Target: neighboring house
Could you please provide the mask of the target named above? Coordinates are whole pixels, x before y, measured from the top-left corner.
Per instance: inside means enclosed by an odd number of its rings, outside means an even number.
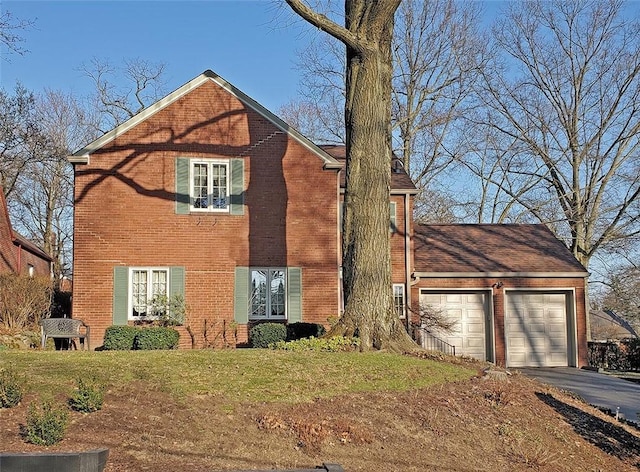
[[[637,333],[631,324],[612,310],[599,310],[590,312],[591,341],[614,341],[638,337]]]
[[[0,273],[9,273],[22,274],[32,276],[51,276],[51,266],[53,259],[45,252],[32,242],[15,232],[12,228],[4,194],[0,188]]]
[[[263,321],[328,323],[342,311],[340,237],[344,174],[344,146],[316,146],[269,111],[209,70],[68,158],[75,168],[75,207],[73,313],[91,325],[92,345],[99,345],[108,326],[148,321],[153,294],[184,294],[188,307],[187,323],[199,346],[231,339],[238,344],[247,343],[250,326]],[[415,236],[412,217],[415,186],[397,159],[392,164],[390,239],[392,251],[394,301],[399,315],[412,332],[423,288],[446,294],[451,289],[466,288],[492,294],[497,305],[504,292],[492,289],[491,284],[501,280],[505,287],[528,288],[523,297],[540,288],[564,298],[566,311],[564,324],[567,334],[563,365],[582,365],[584,337],[584,285],[586,272],[548,231],[540,230],[555,252],[546,255],[553,267],[534,276],[525,271],[508,282],[507,277],[469,275],[452,266],[447,272],[467,274],[428,283],[428,273],[442,271],[425,264],[431,252],[422,229]],[[468,354],[502,363],[515,362],[514,350],[505,358],[505,335],[516,336],[514,329],[504,332],[502,310],[485,323],[485,351]],[[517,235],[526,239],[511,245],[519,260],[534,250],[524,241],[536,240],[528,229]],[[181,330],[181,347],[192,344],[185,328]],[[484,243],[476,239],[474,254],[482,254]],[[562,363],[553,352],[553,364]],[[480,267],[476,272],[494,271]]]

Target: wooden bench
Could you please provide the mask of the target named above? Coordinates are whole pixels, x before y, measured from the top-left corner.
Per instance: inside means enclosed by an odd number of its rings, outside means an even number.
[[[78,338],[81,344],[86,346],[87,350],[90,350],[89,340],[90,332],[90,328],[81,319],[63,318],[49,318],[40,320],[41,334],[41,345],[44,350],[48,338],[69,339],[71,342],[74,338]]]

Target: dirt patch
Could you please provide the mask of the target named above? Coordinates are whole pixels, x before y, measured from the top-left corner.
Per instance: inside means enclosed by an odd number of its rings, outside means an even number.
[[[111,449],[107,471],[215,471],[310,467],[326,462],[340,463],[347,472],[379,470],[388,471],[577,471],[633,471],[640,465],[640,432],[617,422],[575,398],[516,374],[505,381],[477,378],[416,391],[353,394],[301,404],[263,403],[241,403],[218,396],[195,396],[177,400],[162,391],[151,390],[145,382],[139,381],[107,393],[103,410],[90,414],[72,413],[72,421],[64,440],[54,447],[44,448],[26,444],[20,435],[20,425],[25,423],[28,404],[35,399],[28,397],[16,408],[0,410],[0,435],[3,451],[75,451],[103,447]]]

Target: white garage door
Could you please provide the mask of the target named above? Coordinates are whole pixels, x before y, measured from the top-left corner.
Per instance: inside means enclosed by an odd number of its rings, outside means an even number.
[[[505,330],[507,365],[511,367],[538,366],[568,366],[567,341],[567,332],[566,293],[508,293],[505,314]]]
[[[456,322],[451,333],[443,333],[433,332],[434,336],[456,347],[456,355],[466,355],[483,361],[487,360],[486,343],[486,336],[487,292],[423,292],[420,296],[420,307],[430,306],[439,311],[448,318]]]

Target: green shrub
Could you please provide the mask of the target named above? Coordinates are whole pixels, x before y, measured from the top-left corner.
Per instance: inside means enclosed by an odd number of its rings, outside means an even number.
[[[280,341],[285,341],[287,336],[287,329],[285,325],[280,323],[261,323],[250,329],[250,342],[252,347],[257,348],[267,348],[270,344],[279,342]]]
[[[271,345],[270,347],[277,350],[284,350],[297,352],[302,351],[314,351],[333,352],[354,351],[358,349],[359,345],[359,339],[350,337],[336,336],[329,338],[319,338],[311,337],[287,342],[280,341]]]
[[[135,338],[133,348],[137,350],[151,350],[174,349],[178,348],[179,338],[179,333],[174,329],[167,327],[151,327],[147,328],[139,329]]]
[[[124,325],[122,326],[111,326],[106,329],[104,339],[104,344],[103,348],[106,350],[132,350],[134,346],[134,341],[136,336],[141,329],[133,326]]]
[[[287,325],[287,341],[298,340],[298,339],[307,338],[313,337],[318,338],[325,334],[326,331],[323,325],[314,323],[298,322]]]
[[[27,442],[38,445],[48,446],[57,443],[63,438],[67,425],[69,416],[67,410],[53,407],[50,401],[42,401],[39,405],[32,404],[29,406],[26,425],[24,429],[24,436]]]
[[[14,369],[2,369],[0,372],[0,408],[10,408],[19,404],[23,396],[23,383]]]
[[[100,410],[103,404],[104,398],[105,387],[104,383],[100,382],[94,377],[87,380],[80,378],[77,379],[77,389],[71,396],[69,400],[69,405],[73,410],[86,413],[94,412]]]

